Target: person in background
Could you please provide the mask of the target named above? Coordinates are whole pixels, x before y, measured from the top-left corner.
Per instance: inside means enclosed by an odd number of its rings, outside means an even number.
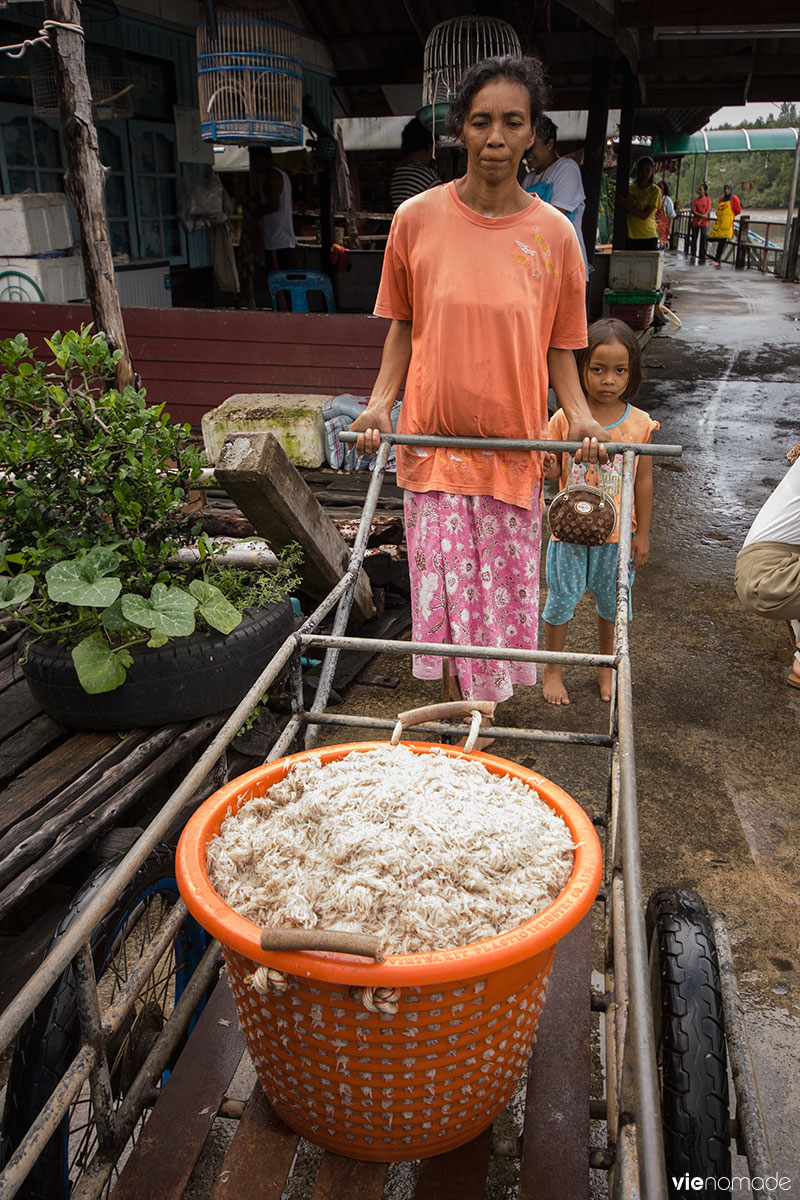
[[[464,74],[450,111],[450,124],[468,159],[465,176],[407,200],[395,214],[387,243],[375,315],[391,318],[378,376],[366,410],[353,424],[359,453],[376,453],[383,434],[392,433],[390,413],[407,373],[398,431],[405,434],[542,439],[546,436],[548,378],[566,415],[570,439],[582,442],[582,458],[606,461],[602,426],[590,416],[572,351],[586,344],[585,271],[574,231],[565,216],[517,183],[521,159],[531,148],[547,90],[541,64],[533,58],[494,57],[477,63]],[[411,581],[413,639],[430,643],[456,643],[531,650],[537,646],[542,493],[541,452],[410,447],[397,446],[397,481],[404,489],[405,523]],[[508,699],[515,685],[536,683],[534,663],[415,655],[413,673],[418,679],[441,679],[446,698]]]
[[[675,207],[670,195],[669,185],[662,180],[657,185],[662,194],[662,203],[656,214],[657,235],[659,240],[659,249],[669,249],[671,235],[676,212]]]
[[[692,202],[691,213],[690,248],[690,256],[693,260],[697,254],[699,238],[699,261],[705,264],[707,257],[707,249],[709,218],[711,203],[708,193],[708,189],[706,183],[701,183],[698,188],[698,193]]]
[[[637,335],[625,323],[611,317],[595,321],[588,331],[588,347],[578,352],[578,369],[591,415],[619,442],[649,443],[660,424],[634,405],[642,377],[641,352]],[[593,593],[597,615],[600,654],[613,654],[617,567],[619,551],[619,520],[607,541],[599,546],[576,545],[551,536],[546,553],[547,598],[543,612],[547,650],[563,652],[570,622],[585,591]],[[576,464],[568,453],[548,454],[543,458],[546,478],[559,479],[562,489],[569,482],[597,486],[601,475],[603,488],[619,511],[623,458],[620,453],[603,465]],[[630,584],[632,588],[636,569],[648,562],[653,490],[652,458],[639,455],[635,461],[633,535],[629,550],[631,563]],[[561,664],[548,664],[544,671],[543,698],[554,706],[570,704]],[[550,441],[566,441],[567,417],[559,409],[549,421]],[[597,672],[600,699],[608,703],[611,697],[613,669],[599,666]]]
[[[535,194],[561,211],[568,217],[576,231],[584,263],[588,262],[582,231],[582,221],[585,208],[585,192],[579,165],[574,159],[560,156],[556,149],[557,127],[549,117],[543,115],[537,122],[534,144],[526,159],[533,164],[533,169],[525,176],[522,186],[528,193]]]
[[[660,190],[653,181],[654,169],[654,160],[649,156],[644,156],[637,161],[635,182],[631,182],[626,193],[617,188],[616,203],[627,213],[627,227],[626,250],[658,250],[658,239],[656,227],[655,214],[661,206],[662,196]]]
[[[431,132],[415,117],[410,120],[403,129],[401,141],[402,160],[393,172],[390,184],[390,199],[393,211],[404,201],[441,183],[441,179],[432,165],[434,144]]]
[[[254,175],[254,188],[261,220],[263,249],[265,254],[267,270],[285,269],[297,265],[296,247],[297,241],[294,231],[292,212],[293,207],[291,183],[288,175],[274,164],[271,147],[250,147],[250,168]]]
[[[733,191],[733,184],[729,182],[724,185],[723,193],[716,204],[716,219],[709,232],[709,239],[717,242],[715,261],[716,265],[720,267],[723,252],[728,240],[734,236],[734,218],[741,213],[741,203]]]
[[[786,455],[791,465],[785,476],[765,502],[756,517],[737,556],[734,580],[735,592],[744,607],[762,617],[787,622],[794,658],[786,681],[791,687],[800,689],[800,442]]]

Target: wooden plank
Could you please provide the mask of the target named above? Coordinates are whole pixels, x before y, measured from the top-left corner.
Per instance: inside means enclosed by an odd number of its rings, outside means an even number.
[[[4,661],[0,674],[0,693],[4,692],[15,683],[23,679],[22,669],[19,665],[17,656],[14,652],[9,658],[8,661]]]
[[[350,555],[347,545],[324,512],[274,436],[266,432],[229,436],[224,443],[215,468],[215,476],[257,531],[276,551],[294,541],[300,544],[304,552],[301,570],[304,588],[315,598],[324,599],[346,571]],[[369,581],[362,569],[359,577],[352,614],[363,622],[375,612]]]
[[[148,766],[159,753],[173,744],[186,727],[185,722],[165,727],[147,737],[142,730],[125,740],[125,755],[112,753],[91,771],[91,781],[86,772],[69,787],[62,789],[25,819],[18,820],[0,840],[0,889],[53,843],[63,828],[117,792],[133,778],[141,780]],[[145,786],[149,786],[149,776],[145,776]]]
[[[219,1174],[210,1200],[281,1200],[300,1138],[274,1112],[268,1102],[260,1084],[256,1084]]]
[[[542,1200],[562,1195],[572,1200],[589,1200],[589,1113],[591,1056],[590,1049],[591,912],[557,947],[546,1000],[539,1023],[536,1042],[530,1062],[524,1124],[519,1200]]]
[[[225,719],[225,715],[204,718],[186,730],[146,768],[93,811],[81,816],[80,801],[75,803],[73,812],[65,811],[55,822],[57,828],[62,829],[52,844],[33,865],[24,870],[0,892],[0,918],[25,897],[48,880],[80,851],[117,822],[120,816],[155,782],[161,779],[167,770],[178,763],[196,745],[212,735]],[[54,823],[50,822],[49,837]]]
[[[0,708],[0,741],[15,733],[42,711],[38,702],[34,699],[26,682],[22,680],[12,685],[4,694],[2,704]]]
[[[388,1163],[370,1162],[351,1159],[330,1153],[326,1153],[323,1159],[311,1200],[381,1200],[388,1170]]]
[[[414,1200],[484,1200],[491,1144],[491,1127],[464,1146],[452,1151],[424,1160],[421,1166]],[[549,1194],[548,1199],[563,1195],[573,1199],[568,1192],[555,1191]],[[541,1200],[546,1200],[543,1192]]]
[[[113,1200],[181,1200],[186,1185],[244,1051],[244,1038],[239,1028],[234,999],[224,976],[215,989],[164,1088],[113,1190]]]
[[[45,753],[68,736],[64,728],[48,716],[42,714],[31,721],[21,730],[0,745],[0,787],[3,787],[35,762]]]
[[[19,775],[0,794],[0,834],[4,833],[23,816],[51,798],[55,793],[74,781],[84,787],[94,776],[94,772],[111,763],[104,756],[117,753],[117,761],[128,753],[127,739],[122,739],[114,732],[83,731],[74,735]],[[89,775],[83,776],[88,769]]]

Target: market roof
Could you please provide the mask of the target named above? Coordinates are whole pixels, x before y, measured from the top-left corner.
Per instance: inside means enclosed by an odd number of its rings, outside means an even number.
[[[524,53],[541,57],[552,77],[552,108],[589,110],[594,63],[608,55],[613,63],[610,107],[620,108],[623,72],[633,70],[637,88],[634,128],[636,134],[684,133],[702,128],[717,108],[753,101],[800,101],[800,16],[797,0],[772,0],[759,11],[750,0],[604,0],[558,0],[522,5],[516,0],[497,0],[484,8],[515,27]],[[372,0],[293,0],[293,7],[307,33],[321,40],[328,47],[336,74],[334,85],[339,117],[398,115],[414,110],[420,104],[425,40],[436,23],[475,11],[465,0],[392,0],[382,5]]]
[[[778,128],[735,129],[704,131],[685,136],[663,133],[652,140],[649,152],[655,158],[669,157],[674,158],[695,154],[714,154],[757,151],[795,150],[800,133],[796,128]]]

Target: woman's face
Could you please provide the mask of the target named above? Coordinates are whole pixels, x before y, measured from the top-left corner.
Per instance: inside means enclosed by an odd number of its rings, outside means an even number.
[[[523,155],[532,145],[534,132],[531,116],[530,96],[526,87],[517,81],[505,78],[499,78],[488,83],[474,95],[459,139],[468,154],[468,173],[495,184],[516,178],[519,165]]]
[[[653,163],[649,161],[640,160],[637,166],[637,182],[638,186],[643,187],[648,186],[652,181],[654,173]]]
[[[723,190],[723,194],[726,199],[731,197],[731,188],[726,184]]]

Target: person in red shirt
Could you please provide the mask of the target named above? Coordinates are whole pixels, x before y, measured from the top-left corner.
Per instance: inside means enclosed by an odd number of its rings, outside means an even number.
[[[706,183],[700,183],[697,196],[693,201],[691,209],[690,256],[693,260],[697,256],[698,242],[699,238],[699,261],[704,263],[707,259],[707,249],[709,214],[711,210],[711,203],[708,193],[708,189]]]

